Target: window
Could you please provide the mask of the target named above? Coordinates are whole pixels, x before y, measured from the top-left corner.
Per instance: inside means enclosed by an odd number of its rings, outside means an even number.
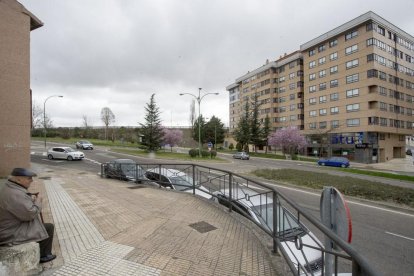
[[[313,50],[309,50],[309,56],[311,56],[315,55],[316,52],[315,49],[311,49]]]
[[[345,50],[345,54],[348,55],[353,53],[357,51],[358,51],[358,45],[356,44],[354,45],[353,45],[349,47],[348,46]]]
[[[309,68],[314,68],[316,65],[316,61],[313,61],[309,62]]]
[[[327,114],[327,109],[320,109],[319,111],[319,115],[322,116],[328,115]]]
[[[309,112],[309,117],[315,117],[316,115],[316,110],[313,110]]]
[[[355,89],[347,90],[346,93],[346,97],[349,98],[354,97],[358,97],[359,95],[359,89],[357,88]]]
[[[325,83],[321,83],[320,82],[319,87],[320,92],[321,90],[325,90],[326,88],[326,83],[324,82]]]
[[[338,85],[338,80],[336,79],[332,80],[331,79],[330,84],[331,89],[333,87],[337,87]]]
[[[323,103],[327,102],[326,96],[320,96],[319,99],[319,103]]]
[[[316,86],[314,85],[315,86],[310,86],[309,88],[309,92],[312,93],[312,92],[316,92]]]
[[[311,122],[313,123],[309,123],[309,129],[316,129],[316,122]]]
[[[326,47],[324,43],[322,46],[321,44],[318,48],[318,52],[321,52],[325,51]]]
[[[330,54],[330,60],[332,61],[337,59],[338,57],[338,56],[337,52],[333,52],[335,53]]]
[[[334,47],[338,44],[338,40],[336,39],[329,41],[329,47]]]
[[[323,122],[319,122],[319,128],[321,129],[325,129],[327,126],[327,122],[325,121],[321,121]]]
[[[319,71],[319,78],[325,77],[326,75],[326,70],[323,70]]]
[[[380,102],[380,110],[387,111],[388,110],[387,105],[385,102]]]
[[[357,119],[347,119],[347,126],[350,127],[359,126],[360,124],[360,120],[359,118]]]
[[[346,82],[347,84],[357,82],[359,81],[359,74],[357,73],[358,74],[354,74],[352,75],[346,76]]]
[[[348,112],[352,112],[359,111],[360,107],[359,103],[354,103],[356,104],[350,104],[346,106],[347,113]]]
[[[334,74],[338,72],[338,66],[332,66],[334,67],[330,67],[330,74]]]
[[[326,62],[326,58],[324,57],[321,58],[320,57],[318,61],[319,65],[326,63],[324,62]]]
[[[294,115],[290,115],[290,121],[295,121],[296,120],[296,116]]]
[[[291,104],[290,107],[290,111],[294,111],[296,107],[296,105],[295,104]]]
[[[339,94],[335,92],[335,93],[330,94],[330,101],[337,101],[339,98]]]
[[[331,107],[330,109],[330,113],[333,114],[338,114],[339,112],[339,108],[337,107]]]
[[[345,40],[349,40],[357,36],[358,36],[358,31],[356,30],[354,30],[350,32],[345,35]]]
[[[295,83],[291,83],[290,85],[289,83],[289,89],[292,90],[296,88],[296,84]]]
[[[290,73],[289,75],[289,79],[291,79],[295,78],[295,73]]]
[[[358,59],[354,59],[354,60],[346,62],[346,69],[348,69],[356,67],[359,65],[359,61]]]
[[[339,121],[338,120],[334,120],[332,121],[331,122],[331,128],[338,128],[339,126]]]
[[[314,73],[309,75],[309,79],[310,81],[316,79],[316,74]]]
[[[294,100],[295,98],[295,94],[290,94],[289,96],[290,100]]]
[[[310,98],[309,101],[310,106],[311,105],[316,104],[316,98]]]

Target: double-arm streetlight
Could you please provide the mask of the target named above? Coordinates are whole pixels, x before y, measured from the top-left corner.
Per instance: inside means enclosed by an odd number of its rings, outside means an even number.
[[[201,109],[200,105],[203,98],[208,95],[217,95],[220,93],[206,93],[203,95],[201,95],[201,89],[203,88],[199,88],[199,91],[198,96],[195,95],[191,93],[181,93],[179,94],[180,96],[187,95],[193,96],[197,101],[198,103],[199,114],[198,119],[198,135],[199,153],[199,157],[203,156],[201,154]]]
[[[43,124],[44,122],[44,145],[46,149],[47,130],[46,127],[46,103],[50,98],[54,97],[58,97],[62,98],[64,96],[60,95],[54,95],[47,97],[44,102],[44,107],[43,111],[44,111],[43,117],[44,121]]]

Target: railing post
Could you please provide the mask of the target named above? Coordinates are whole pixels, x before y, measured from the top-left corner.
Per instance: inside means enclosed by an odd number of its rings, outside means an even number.
[[[277,225],[278,227],[278,221],[277,223],[278,217],[277,198],[277,192],[273,190],[273,194],[272,192],[273,198],[273,237],[273,253],[278,253],[278,248],[276,240],[277,238],[278,230]]]
[[[194,183],[196,182],[195,179],[195,166],[196,165],[192,164],[193,174],[193,195],[195,195],[196,184]]]
[[[230,202],[229,207],[229,212],[232,212],[232,197],[233,181],[233,174],[231,173],[229,173],[229,204]]]

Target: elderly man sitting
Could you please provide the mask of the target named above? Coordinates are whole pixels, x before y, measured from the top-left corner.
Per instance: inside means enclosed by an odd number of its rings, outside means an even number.
[[[53,239],[54,225],[50,223],[43,223],[40,218],[42,207],[42,199],[41,195],[28,193],[28,189],[33,181],[33,177],[37,175],[28,169],[20,168],[14,168],[11,175],[3,188],[0,192],[0,245],[6,245],[11,246],[35,241],[39,243],[40,251],[40,262],[42,263],[51,261],[57,257],[51,253]]]

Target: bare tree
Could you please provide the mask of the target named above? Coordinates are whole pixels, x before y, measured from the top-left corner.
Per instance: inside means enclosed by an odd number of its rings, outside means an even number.
[[[32,108],[32,129],[34,129],[41,128],[43,125],[43,110],[39,105],[34,102],[33,101]]]
[[[190,106],[190,126],[193,127],[194,127],[194,125],[196,118],[195,104],[195,100],[193,99]]]
[[[88,129],[89,125],[87,116],[86,115],[82,115],[82,126],[86,129]]]
[[[109,107],[103,107],[101,111],[101,119],[103,122],[105,126],[105,140],[107,140],[108,136],[108,129],[111,124],[115,122],[115,116]]]

